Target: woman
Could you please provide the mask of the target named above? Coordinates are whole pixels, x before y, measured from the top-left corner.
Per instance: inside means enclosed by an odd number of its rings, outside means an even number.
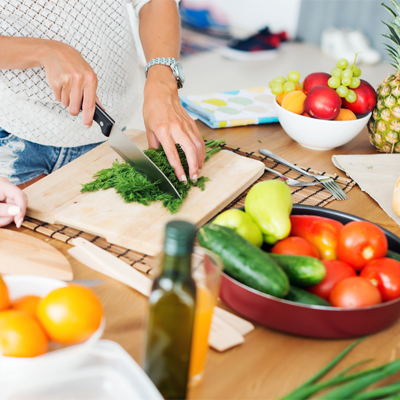
[[[137,56],[126,7],[125,0],[0,0],[0,140],[0,175],[16,185],[24,186],[57,169],[95,147],[105,140],[97,124],[93,124],[93,115],[96,101],[100,102],[121,128],[126,125],[139,102],[141,94]],[[158,147],[161,143],[179,180],[187,180],[174,144],[179,143],[185,152],[189,166],[190,179],[196,180],[203,165],[205,154],[204,143],[196,126],[179,102],[177,79],[170,67],[153,61],[160,58],[178,59],[180,46],[179,15],[175,0],[133,0],[132,4],[139,19],[139,32],[144,52],[149,65],[144,91],[143,115],[149,147]]]

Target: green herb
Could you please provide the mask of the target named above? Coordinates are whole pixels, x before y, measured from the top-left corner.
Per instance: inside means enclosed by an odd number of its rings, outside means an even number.
[[[281,400],[302,400],[307,399],[316,393],[328,387],[335,386],[339,386],[319,397],[318,400],[338,400],[342,399],[363,400],[380,398],[386,395],[385,399],[398,399],[400,391],[400,382],[398,382],[368,391],[363,391],[370,385],[400,371],[400,360],[396,360],[379,366],[348,375],[345,375],[348,371],[363,363],[371,360],[364,360],[353,364],[329,380],[323,382],[315,383],[318,379],[322,377],[331,369],[356,345],[365,338],[362,338],[354,342],[316,374],[306,382],[287,395],[281,398]]]
[[[300,386],[290,393],[282,398],[282,400],[296,399],[306,399],[319,390],[320,389],[314,390],[314,386],[312,384],[322,377],[334,367],[343,358],[344,358],[347,353],[351,351],[353,347],[360,343],[365,338],[361,338],[351,344],[346,348],[337,356],[329,363],[324,367],[316,374]]]
[[[367,169],[373,169],[373,166],[367,166]]]
[[[260,140],[257,141],[260,143],[262,143],[262,141]]]
[[[203,190],[205,189],[205,184],[209,179],[203,176],[199,177],[195,184],[190,179],[186,184],[177,180],[174,170],[170,165],[164,151],[161,147],[157,149],[150,149],[143,151],[162,171],[175,187],[181,196],[181,199],[175,197],[162,191],[159,187],[159,182],[151,182],[132,167],[124,161],[115,161],[111,168],[100,170],[93,176],[94,181],[82,185],[81,193],[90,192],[114,188],[116,191],[127,203],[136,202],[147,206],[153,202],[157,201],[161,201],[166,208],[172,213],[177,212],[186,198],[191,187],[195,186]],[[205,143],[206,149],[206,161],[214,154],[220,150],[220,144],[225,143],[225,141],[210,140]],[[176,145],[180,159],[186,175],[189,176],[189,169],[185,154],[180,146]]]

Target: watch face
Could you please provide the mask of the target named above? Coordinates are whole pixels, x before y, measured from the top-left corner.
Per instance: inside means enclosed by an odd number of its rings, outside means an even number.
[[[183,68],[179,62],[177,62],[177,67],[179,76],[183,83],[185,80],[185,74]]]

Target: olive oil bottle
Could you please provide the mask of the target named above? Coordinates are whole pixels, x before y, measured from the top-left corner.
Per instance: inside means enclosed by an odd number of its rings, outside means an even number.
[[[165,234],[164,251],[160,275],[155,279],[150,297],[150,308],[144,358],[144,370],[153,382],[165,399],[185,399],[186,397],[192,335],[195,311],[196,289],[195,282],[191,275],[191,254],[193,250],[195,235],[195,226],[185,221],[172,221],[167,224]]]

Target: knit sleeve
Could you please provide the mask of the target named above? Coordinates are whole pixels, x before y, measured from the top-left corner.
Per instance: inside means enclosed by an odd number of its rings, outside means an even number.
[[[131,2],[135,12],[136,17],[139,19],[139,13],[142,7],[147,3],[151,1],[152,0],[127,0],[127,2]],[[175,0],[177,4],[181,1],[179,0]]]

